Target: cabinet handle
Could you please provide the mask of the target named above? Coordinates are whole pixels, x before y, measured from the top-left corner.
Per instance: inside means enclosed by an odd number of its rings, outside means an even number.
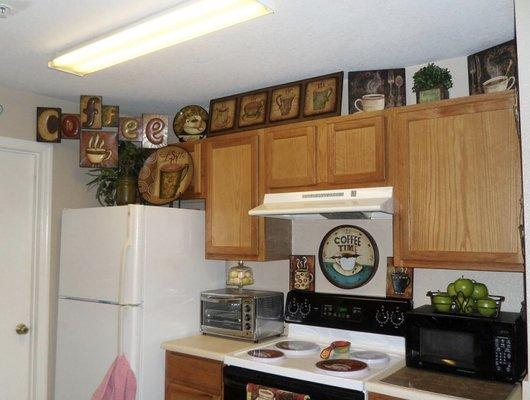
[[[21,323],[16,326],[15,330],[18,335],[25,335],[29,332],[29,328],[25,324]]]

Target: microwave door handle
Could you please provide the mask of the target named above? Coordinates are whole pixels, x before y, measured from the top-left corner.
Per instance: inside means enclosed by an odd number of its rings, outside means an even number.
[[[220,297],[208,296],[204,296],[203,295],[202,300],[214,303],[222,304],[241,303],[241,300],[232,298]]]

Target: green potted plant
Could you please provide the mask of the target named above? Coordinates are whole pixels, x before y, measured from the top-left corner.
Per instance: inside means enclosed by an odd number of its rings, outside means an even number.
[[[414,85],[412,89],[416,93],[417,103],[423,103],[441,100],[450,98],[448,90],[453,86],[452,77],[448,69],[437,66],[433,63],[429,63],[428,65],[418,70],[413,76]]]
[[[137,194],[137,179],[145,159],[145,155],[141,148],[136,147],[132,142],[120,142],[118,152],[118,168],[100,168],[90,170],[87,174],[94,178],[87,185],[89,189],[96,188],[96,198],[102,206],[107,206],[133,204],[136,202]]]

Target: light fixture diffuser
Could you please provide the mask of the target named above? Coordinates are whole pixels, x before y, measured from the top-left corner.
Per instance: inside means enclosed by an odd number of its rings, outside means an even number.
[[[229,27],[273,12],[270,2],[263,0],[192,0],[152,17],[125,28],[70,51],[50,61],[47,65],[51,68],[81,76],[101,70],[126,61]]]

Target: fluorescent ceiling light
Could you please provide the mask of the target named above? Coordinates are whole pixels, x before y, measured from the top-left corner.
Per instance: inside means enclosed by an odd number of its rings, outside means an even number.
[[[184,3],[163,13],[139,22],[131,26],[72,50],[54,59],[48,63],[48,67],[81,76],[107,68],[112,66],[207,34],[273,12],[273,8],[268,0],[192,0]]]

